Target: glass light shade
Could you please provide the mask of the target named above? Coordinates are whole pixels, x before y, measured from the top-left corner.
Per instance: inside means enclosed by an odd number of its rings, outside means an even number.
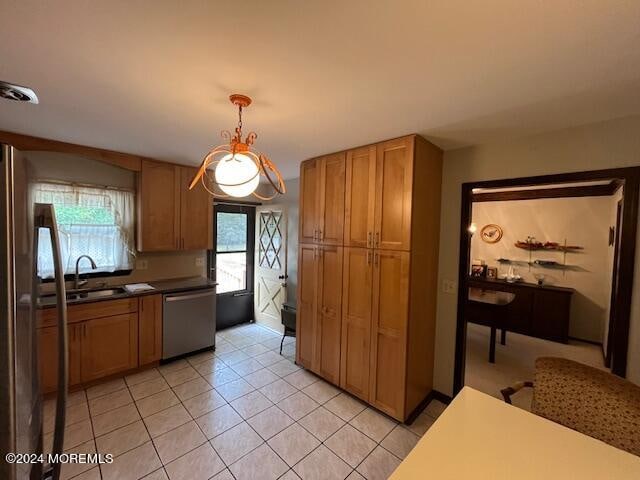
[[[249,195],[255,191],[258,186],[259,182],[258,168],[254,161],[248,156],[240,153],[233,154],[229,153],[221,159],[215,169],[215,179],[220,189],[225,193],[234,197],[244,197]]]

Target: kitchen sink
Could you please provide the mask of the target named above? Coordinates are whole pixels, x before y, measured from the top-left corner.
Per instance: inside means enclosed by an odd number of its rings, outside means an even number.
[[[108,297],[125,293],[125,289],[118,287],[116,288],[112,288],[95,290],[81,291],[71,291],[66,294],[67,300],[90,299]]]
[[[125,289],[121,287],[113,287],[111,288],[107,288],[88,290],[75,290],[67,291],[66,298],[68,302],[74,302],[83,300],[87,300],[99,298],[106,298],[126,293]],[[39,300],[39,304],[46,304],[55,303],[56,299],[56,293],[46,294],[41,296]]]

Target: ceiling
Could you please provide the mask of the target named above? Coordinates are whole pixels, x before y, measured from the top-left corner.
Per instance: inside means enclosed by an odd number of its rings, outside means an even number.
[[[640,2],[636,0],[514,0],[242,1],[231,2],[154,0],[93,2],[82,1],[0,0],[3,22],[0,32],[0,79],[32,87],[40,97],[40,105],[0,102],[0,129],[127,152],[188,164],[197,164],[207,149],[219,143],[219,130],[234,128],[237,114],[226,98],[232,92],[246,93],[255,99],[244,115],[245,129],[258,131],[256,147],[269,155],[289,178],[297,176],[299,161],[313,156],[414,132],[422,134],[445,149],[505,139],[640,113]]]

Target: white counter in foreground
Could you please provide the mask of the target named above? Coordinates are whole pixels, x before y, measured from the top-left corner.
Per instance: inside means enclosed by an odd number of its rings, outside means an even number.
[[[392,480],[424,479],[428,478],[441,479],[541,480],[558,479],[640,480],[640,458],[582,434],[537,416],[470,388],[465,387],[391,476]]]

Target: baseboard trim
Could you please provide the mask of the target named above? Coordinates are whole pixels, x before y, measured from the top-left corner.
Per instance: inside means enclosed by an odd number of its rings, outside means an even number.
[[[571,340],[589,344],[598,346],[602,346],[604,344],[601,342],[583,339],[575,337],[569,336],[568,339]]]
[[[452,402],[452,397],[451,397],[436,390],[431,390],[412,412],[408,416],[404,423],[407,425],[411,425],[417,418],[434,399],[448,405]]]

